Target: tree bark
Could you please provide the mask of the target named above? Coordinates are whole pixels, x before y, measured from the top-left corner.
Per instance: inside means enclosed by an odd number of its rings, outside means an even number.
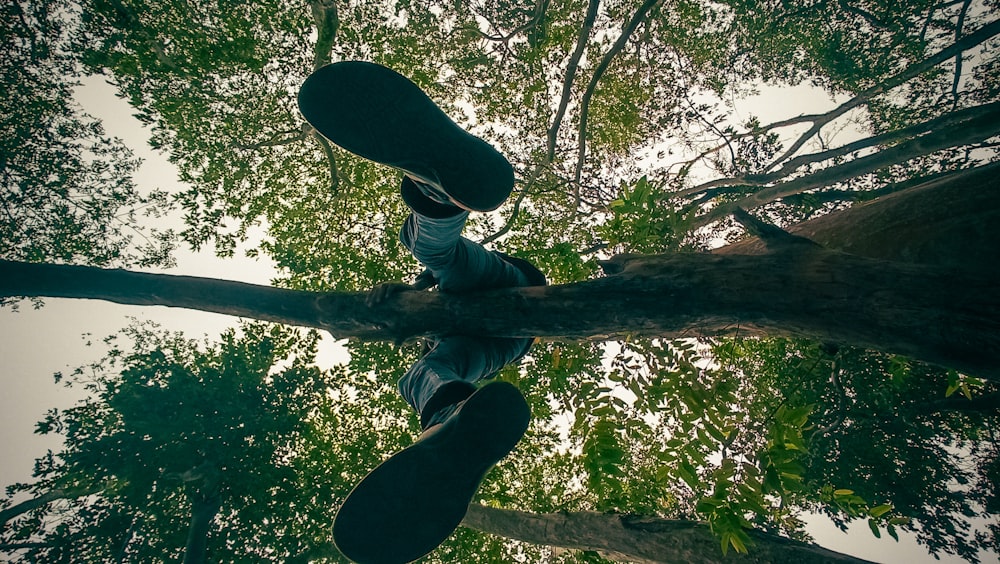
[[[336,338],[401,341],[419,335],[451,333],[516,337],[607,339],[630,334],[673,338],[735,334],[806,337],[905,355],[987,378],[1000,378],[1000,293],[995,290],[1000,267],[1000,191],[997,187],[997,164],[953,175],[800,225],[793,230],[831,249],[801,245],[769,250],[753,239],[706,254],[683,254],[640,257],[620,256],[610,261],[621,273],[575,284],[452,295],[435,292],[403,292],[384,303],[368,308],[362,293],[312,293],[220,280],[72,266],[0,261],[0,297],[63,297],[107,300],[125,304],[181,307],[327,330]]]
[[[897,353],[989,378],[1000,378],[1000,298],[994,279],[936,266],[883,261],[814,248],[791,248],[762,255],[683,254],[639,257],[620,256],[612,260],[621,273],[575,284],[450,295],[437,292],[404,292],[374,307],[365,306],[363,293],[315,294],[233,282],[82,267],[0,262],[0,295],[92,298],[131,304],[183,307],[325,329],[335,337],[398,341],[426,334],[463,334],[511,337],[554,337],[576,339],[605,339],[634,335],[675,338],[734,334],[805,337]]]
[[[627,515],[586,512],[539,514],[491,508],[472,503],[463,522],[464,526],[488,533],[534,544],[575,550],[596,551],[609,558],[644,564],[675,563],[704,564],[724,562],[783,564],[842,563],[865,563],[869,561],[827,550],[821,547],[755,531],[748,531],[754,542],[747,555],[731,551],[723,557],[718,540],[705,525],[698,522],[635,517]]]
[[[220,500],[217,494],[207,497],[198,497],[193,500],[190,526],[184,555],[183,564],[204,564],[207,560],[207,546],[208,536],[211,524],[220,509]]]
[[[826,215],[789,227],[789,233],[803,236],[829,249],[872,258],[911,263],[927,264],[976,272],[984,276],[1000,278],[1000,189],[1000,162],[949,174],[869,202],[856,204],[847,210]],[[717,254],[758,254],[766,252],[766,245],[759,238],[745,240],[716,250]]]

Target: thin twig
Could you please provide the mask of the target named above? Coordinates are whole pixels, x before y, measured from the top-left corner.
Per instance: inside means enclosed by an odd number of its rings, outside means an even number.
[[[952,109],[958,108],[959,96],[958,90],[962,73],[963,53],[959,52],[955,57],[955,68],[952,89],[953,102]],[[956,24],[955,35],[955,39],[956,43],[960,40],[964,24],[968,9],[972,0],[965,0],[960,11]]]
[[[639,8],[632,18],[625,26],[622,33],[614,44],[602,58],[594,73],[582,98],[579,123],[577,161],[574,177],[574,193],[575,207],[579,209],[580,197],[580,180],[586,155],[586,130],[590,103],[599,81],[615,56],[624,49],[630,36],[653,8],[663,0],[646,0]]]
[[[572,90],[572,87],[579,63],[585,50],[587,42],[598,12],[600,0],[590,0],[586,14],[573,52],[568,63],[560,100],[553,122],[548,131],[547,152],[546,160],[550,163],[554,161],[558,131],[567,109]]]

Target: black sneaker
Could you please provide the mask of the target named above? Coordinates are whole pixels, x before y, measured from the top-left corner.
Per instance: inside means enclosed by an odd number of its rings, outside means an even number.
[[[335,544],[346,557],[362,564],[400,564],[413,561],[430,552],[448,538],[461,522],[486,472],[512,450],[527,429],[530,413],[524,398],[513,385],[503,382],[494,382],[482,387],[467,399],[443,424],[429,427],[417,442],[389,458],[366,476],[354,489],[342,505],[335,519],[333,531]]]
[[[509,162],[489,144],[461,129],[413,82],[389,68],[368,62],[348,61],[324,66],[308,77],[298,95],[299,107],[306,119],[324,136],[342,148],[370,160],[399,169],[419,182],[439,190],[458,206],[473,211],[487,211],[499,207],[509,196],[513,187],[513,170]]]

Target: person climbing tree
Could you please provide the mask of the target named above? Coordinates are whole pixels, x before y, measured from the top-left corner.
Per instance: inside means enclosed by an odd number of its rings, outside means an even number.
[[[509,287],[546,285],[545,275],[529,262],[491,250],[460,236],[470,212],[495,210],[511,195],[514,182],[513,168],[505,157],[487,143],[461,129],[412,81],[388,68],[368,62],[350,61],[323,66],[307,78],[298,94],[299,109],[312,126],[333,143],[357,155],[403,171],[400,194],[412,211],[401,228],[400,241],[426,268],[413,285],[386,283],[373,289],[368,299],[378,303],[395,292],[427,289],[435,285],[443,292],[458,293]],[[432,551],[458,527],[486,472],[513,449],[527,429],[531,413],[519,389],[506,382],[493,382],[477,386],[529,352],[531,338],[490,338],[473,335],[445,335],[431,341],[425,354],[399,380],[400,394],[418,412],[423,432],[414,444],[385,460],[358,484],[339,509],[333,527],[334,542],[345,556],[362,564],[410,562]]]

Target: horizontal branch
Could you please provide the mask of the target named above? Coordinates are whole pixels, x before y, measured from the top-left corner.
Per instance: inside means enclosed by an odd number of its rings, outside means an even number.
[[[595,551],[613,559],[648,564],[683,562],[691,564],[713,564],[719,562],[780,564],[785,563],[805,564],[820,563],[871,564],[864,560],[809,544],[757,531],[747,531],[755,542],[747,554],[730,554],[724,558],[719,546],[719,541],[706,524],[683,520],[673,520],[581,511],[544,514],[494,508],[472,503],[462,525],[484,532],[538,545],[585,551]]]
[[[13,505],[0,511],[0,526],[4,525],[13,518],[58,500],[80,498],[97,492],[97,489],[90,489],[85,488],[68,490],[58,489],[51,490],[38,496]]]
[[[404,292],[370,308],[361,293],[310,293],[228,281],[83,267],[0,262],[0,296],[63,297],[102,299],[121,303],[183,307],[328,330],[335,338],[400,341],[420,335],[453,334],[505,337],[542,337],[580,339],[613,339],[634,335],[674,338],[727,335],[739,325],[741,333],[813,338],[906,355],[986,377],[1000,377],[1000,296],[991,277],[961,276],[962,292],[954,291],[957,273],[953,269],[882,261],[816,249],[807,251],[797,249],[754,256],[694,254],[615,257],[621,274],[568,285],[506,289],[457,295],[438,292]]]

